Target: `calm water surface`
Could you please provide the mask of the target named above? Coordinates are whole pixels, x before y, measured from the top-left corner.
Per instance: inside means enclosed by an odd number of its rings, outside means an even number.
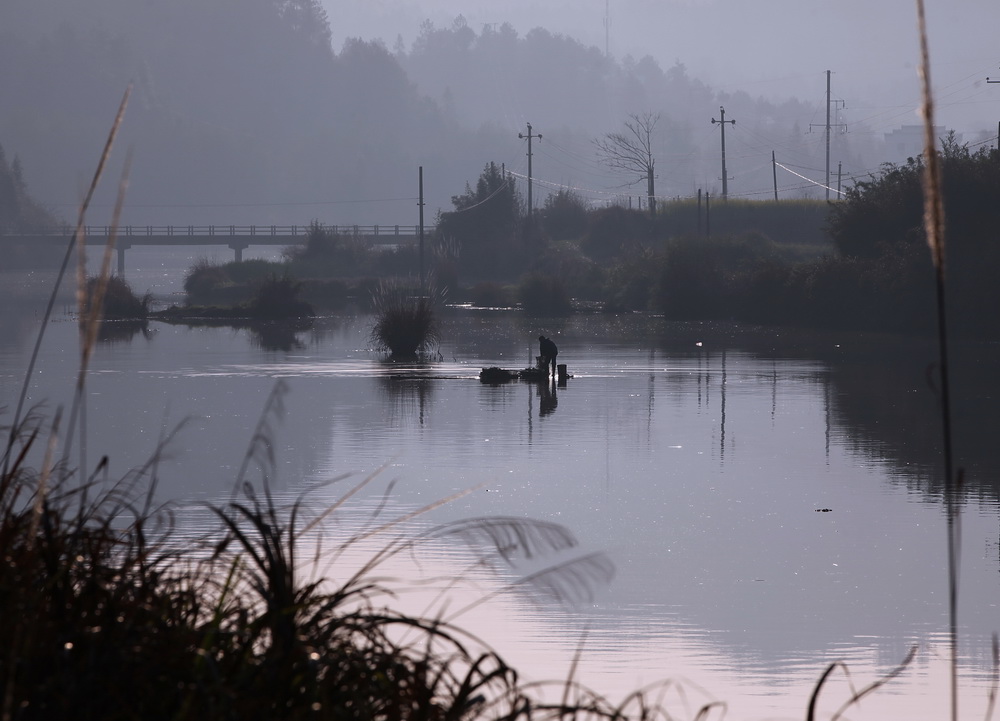
[[[730,719],[803,718],[812,687],[828,663],[844,659],[859,687],[895,666],[915,643],[918,657],[902,676],[866,700],[850,718],[940,719],[947,714],[945,520],[941,502],[936,396],[925,379],[931,348],[897,339],[668,324],[656,319],[583,316],[564,321],[532,321],[516,314],[454,310],[444,317],[440,360],[422,365],[390,365],[368,350],[369,317],[323,317],[288,350],[269,350],[268,341],[248,330],[194,329],[151,323],[148,333],[98,347],[88,385],[88,457],[109,453],[114,477],[145,460],[180,422],[159,469],[160,495],[191,511],[184,524],[204,523],[200,503],[226,501],[269,395],[281,389],[283,415],[267,417],[277,465],[271,471],[278,493],[291,498],[319,482],[350,473],[350,479],[310,492],[307,503],[321,509],[369,473],[379,473],[331,529],[331,536],[358,525],[386,497],[385,519],[470,489],[474,491],[421,517],[423,524],[475,516],[529,517],[563,524],[579,538],[578,550],[549,558],[550,564],[603,551],[617,569],[611,584],[593,584],[594,597],[571,606],[524,592],[505,593],[457,618],[534,679],[563,678],[580,643],[584,649],[577,677],[615,699],[646,683],[672,679],[687,690],[669,697],[678,718],[692,718],[700,701],[725,700]],[[960,462],[969,470],[962,520],[961,624],[963,712],[982,718],[990,674],[990,635],[1000,627],[997,452],[993,449],[996,348],[960,345],[956,351]],[[61,311],[49,326],[29,398],[53,408],[68,398],[77,365],[76,323]],[[555,338],[573,376],[564,387],[521,383],[492,387],[477,381],[482,366],[524,367],[535,353],[539,331]],[[17,318],[4,317],[0,365],[0,405],[14,405],[40,314],[21,304]],[[425,551],[419,564],[408,558],[386,570],[406,580],[464,568],[474,558],[455,544]],[[497,580],[478,579],[449,596],[447,615],[496,589]],[[829,716],[849,692],[840,675],[823,693],[821,709]],[[441,608],[441,601],[403,594],[410,609]]]

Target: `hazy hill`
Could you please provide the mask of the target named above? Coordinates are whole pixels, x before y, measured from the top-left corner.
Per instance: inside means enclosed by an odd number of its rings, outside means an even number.
[[[814,169],[822,166],[822,133],[807,134],[818,109],[795,101],[778,106],[743,95],[720,95],[687,74],[680,64],[665,70],[649,58],[614,60],[572,39],[537,29],[522,37],[503,25],[475,32],[459,20],[444,30],[426,24],[412,47],[387,48],[379,42],[349,41],[336,53],[330,46],[330,29],[339,19],[326,16],[318,0],[175,0],[169,3],[137,3],[130,0],[5,0],[0,11],[0,143],[22,162],[25,181],[38,198],[63,217],[70,217],[93,168],[120,97],[130,80],[135,88],[121,142],[136,149],[125,222],[139,224],[266,223],[416,223],[417,167],[423,165],[429,218],[493,160],[524,175],[526,146],[517,136],[530,121],[545,138],[535,146],[536,199],[555,183],[578,187],[592,203],[610,202],[623,193],[640,194],[633,178],[611,174],[595,158],[592,139],[619,129],[629,112],[661,112],[657,146],[658,193],[669,196],[694,194],[698,188],[719,192],[719,128],[710,124],[721,103],[738,124],[728,129],[730,194],[769,193],[771,149],[788,163]],[[872,166],[867,149],[843,146],[839,154],[857,170]],[[91,220],[106,223],[115,182],[107,182]],[[123,152],[109,170],[117,175]]]

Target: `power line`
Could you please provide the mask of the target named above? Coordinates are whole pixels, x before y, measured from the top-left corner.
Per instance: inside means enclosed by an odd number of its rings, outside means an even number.
[[[782,164],[775,162],[775,165],[806,181],[808,183],[827,189],[827,197],[829,197],[829,191],[833,191],[839,195],[844,195],[843,191],[832,188],[827,184],[820,183],[809,178],[794,171]]]

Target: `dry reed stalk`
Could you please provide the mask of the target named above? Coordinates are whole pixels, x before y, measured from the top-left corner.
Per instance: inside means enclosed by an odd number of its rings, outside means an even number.
[[[960,554],[960,515],[956,496],[961,478],[961,470],[956,477],[953,465],[948,350],[948,335],[946,321],[945,246],[945,224],[940,162],[934,136],[934,103],[932,90],[926,20],[923,0],[917,0],[917,8],[920,44],[920,69],[924,139],[924,227],[934,266],[938,330],[939,374],[943,444],[943,454],[947,532],[950,664],[951,720],[958,721],[958,674],[957,603]]]
[[[108,239],[105,245],[101,266],[96,283],[89,298],[86,298],[87,289],[85,276],[83,289],[77,289],[85,297],[85,307],[80,310],[83,328],[81,354],[81,371],[78,384],[82,383],[82,379],[96,343],[97,335],[101,323],[104,300],[111,275],[110,268],[117,237],[117,233],[124,204],[124,200],[127,189],[132,155],[130,150],[127,154],[114,209]]]
[[[66,452],[67,457],[73,444],[75,428],[79,418],[80,435],[80,471],[86,470],[86,428],[85,381],[100,321],[110,262],[124,199],[130,161],[130,153],[119,186],[111,229],[105,251],[105,262],[91,301],[89,312],[87,306],[86,259],[85,246],[85,215],[109,157],[124,117],[132,87],[130,83],[125,91],[92,182],[84,202],[80,207],[74,239],[77,250],[77,290],[78,313],[82,324],[80,358],[75,394],[68,424]]]
[[[77,224],[73,235],[68,245],[51,292],[24,378],[10,428],[10,434],[3,458],[3,469],[4,475],[9,470],[10,456],[23,411],[25,402],[42,341],[70,258],[75,248],[81,253],[84,243],[84,219],[105,167],[124,116],[132,86],[130,84],[126,89],[86,195],[79,208]],[[78,265],[78,303],[82,303],[85,282],[81,282],[79,278],[83,264]],[[72,434],[68,432],[67,439],[71,443]]]

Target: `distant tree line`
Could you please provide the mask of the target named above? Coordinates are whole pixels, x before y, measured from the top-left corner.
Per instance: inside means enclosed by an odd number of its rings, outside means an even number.
[[[470,283],[529,277],[537,285],[539,273],[560,284],[575,298],[597,302],[610,310],[651,310],[676,319],[718,319],[805,326],[927,333],[936,327],[931,267],[923,231],[922,158],[900,165],[887,164],[870,178],[851,187],[841,202],[798,201],[770,202],[729,201],[704,208],[693,200],[662,203],[654,215],[622,207],[591,209],[569,190],[550,195],[532,225],[526,222],[524,205],[494,164],[487,165],[475,188],[453,199],[454,211],[440,215],[437,230],[457,249],[459,274]],[[1000,153],[991,147],[975,151],[947,138],[942,153],[947,231],[947,271],[952,329],[966,336],[1000,337],[1000,285],[996,281],[1000,262]]]
[[[29,195],[21,162],[16,155],[9,163],[4,150],[0,145],[0,233],[9,234],[29,234],[49,231],[56,227],[56,220],[38,202]]]
[[[0,145],[0,235],[31,235],[57,231],[63,224],[29,193],[21,160],[15,155],[9,163],[4,149]],[[7,269],[46,267],[54,267],[64,255],[64,249],[55,246],[19,243],[4,245],[0,267]]]

